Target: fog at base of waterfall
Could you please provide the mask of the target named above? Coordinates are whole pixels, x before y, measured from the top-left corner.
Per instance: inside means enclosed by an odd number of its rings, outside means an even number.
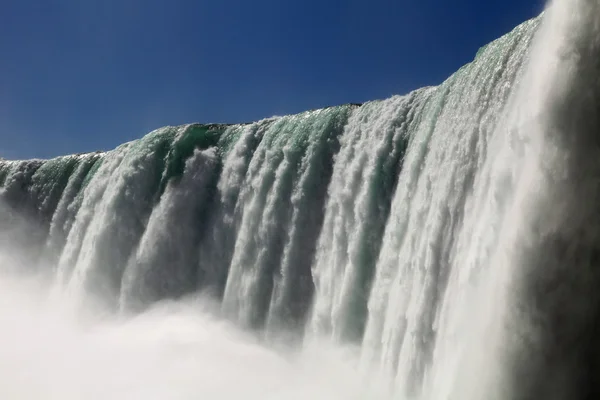
[[[49,294],[47,283],[34,278],[2,273],[0,280],[0,399],[46,399],[76,400],[85,399],[240,399],[389,399],[382,393],[376,393],[372,385],[359,375],[356,366],[356,349],[337,347],[332,344],[315,344],[302,349],[282,345],[278,348],[269,347],[255,336],[236,327],[216,315],[214,305],[209,300],[193,297],[175,302],[161,302],[137,316],[99,316],[80,309],[74,310],[68,300]]]

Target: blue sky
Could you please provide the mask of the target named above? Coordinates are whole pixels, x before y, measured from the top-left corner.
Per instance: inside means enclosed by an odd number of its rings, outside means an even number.
[[[543,0],[371,0],[367,1],[343,0],[96,0],[0,0],[0,156],[11,158],[49,157],[69,153],[110,149],[123,142],[140,137],[156,127],[193,122],[243,122],[331,105],[384,98],[427,85],[438,84],[462,65],[472,60],[478,48],[505,33],[521,22],[538,14],[543,8]]]

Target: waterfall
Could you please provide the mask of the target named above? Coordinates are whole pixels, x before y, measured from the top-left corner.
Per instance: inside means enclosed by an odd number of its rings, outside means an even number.
[[[253,334],[268,345],[280,341],[310,348],[312,343],[329,343],[355,351],[364,383],[381,384],[388,395],[404,399],[589,399],[600,394],[596,376],[600,358],[596,324],[600,302],[600,257],[600,146],[598,122],[600,62],[600,5],[590,0],[555,0],[541,16],[526,22],[480,50],[474,59],[438,86],[359,105],[342,105],[244,124],[195,124],[162,128],[113,150],[44,160],[0,161],[0,265],[25,265],[27,272],[50,276],[54,290],[82,306],[91,301],[112,315],[136,315],[165,302],[181,302],[194,294],[210,299],[214,314]]]

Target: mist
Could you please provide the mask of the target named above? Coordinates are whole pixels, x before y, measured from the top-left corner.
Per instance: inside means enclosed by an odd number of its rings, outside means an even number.
[[[322,345],[308,346],[303,352],[291,347],[274,350],[264,347],[258,338],[218,319],[212,314],[210,302],[199,298],[191,298],[176,302],[162,302],[143,313],[132,317],[100,315],[74,306],[67,297],[45,289],[48,284],[37,278],[18,276],[4,272],[0,277],[0,374],[0,399],[199,399],[360,399],[367,395],[356,370],[352,350]]]

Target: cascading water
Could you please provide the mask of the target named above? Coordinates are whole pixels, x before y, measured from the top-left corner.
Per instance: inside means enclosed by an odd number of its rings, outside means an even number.
[[[23,287],[4,274],[0,318],[17,321],[0,335],[0,373],[18,383],[0,390],[0,395],[16,398],[44,396],[25,385],[32,382],[58,398],[199,398],[285,398],[520,399],[589,399],[600,395],[596,376],[600,361],[596,322],[599,314],[600,194],[599,86],[600,68],[600,5],[590,0],[558,0],[542,15],[481,49],[474,60],[440,85],[382,101],[328,108],[241,125],[190,125],[160,129],[110,152],[61,157],[46,161],[0,161],[0,239],[2,267],[25,276],[40,275],[51,282],[51,302],[41,307],[13,289]],[[46,376],[17,345],[23,332],[59,320],[49,332],[66,362]],[[62,382],[78,362],[89,366],[107,384],[103,390],[91,375],[82,374],[81,384],[70,387]],[[34,332],[28,335],[48,368],[57,356],[52,343]],[[71,320],[102,309],[103,321],[91,316],[83,326]],[[78,304],[78,313],[64,317],[63,304]],[[117,357],[117,373],[105,354]],[[7,306],[13,298],[22,309]]]

